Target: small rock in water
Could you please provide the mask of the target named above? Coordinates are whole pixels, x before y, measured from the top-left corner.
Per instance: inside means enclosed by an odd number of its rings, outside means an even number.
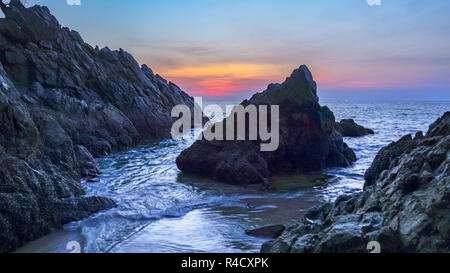
[[[341,122],[337,122],[335,125],[336,130],[343,136],[346,137],[356,137],[365,136],[371,134],[375,134],[375,132],[371,129],[369,129],[357,124],[353,119],[343,119],[345,120],[341,120]]]
[[[275,238],[281,235],[281,234],[286,228],[285,226],[281,225],[271,225],[273,226],[268,226],[246,231],[246,234],[253,237],[264,238]]]

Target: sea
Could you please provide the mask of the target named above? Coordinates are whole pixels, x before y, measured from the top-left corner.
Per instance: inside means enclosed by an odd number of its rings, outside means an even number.
[[[119,204],[116,208],[96,214],[84,220],[67,224],[62,230],[29,243],[17,252],[48,253],[71,252],[74,241],[83,253],[162,253],[181,252],[248,253],[259,252],[261,245],[267,240],[247,236],[245,231],[263,226],[277,224],[291,225],[298,221],[308,209],[326,202],[332,202],[340,195],[361,191],[364,183],[364,174],[381,148],[405,135],[428,130],[428,126],[450,109],[450,102],[416,101],[374,102],[362,101],[329,100],[320,102],[333,110],[337,120],[352,118],[359,124],[374,130],[376,134],[357,138],[345,138],[345,142],[355,151],[358,161],[348,168],[331,168],[317,174],[280,176],[271,179],[277,190],[269,191],[256,187],[243,187],[225,184],[213,180],[182,174],[177,168],[175,160],[179,154],[193,143],[193,139],[167,140],[109,156],[98,160],[102,175],[93,182],[83,181],[88,195],[99,195],[114,199]],[[220,105],[234,105],[238,102],[220,101]]]

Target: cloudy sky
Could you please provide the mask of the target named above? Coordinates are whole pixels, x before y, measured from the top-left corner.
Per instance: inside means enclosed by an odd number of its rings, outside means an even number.
[[[318,82],[320,92],[328,97],[351,96],[414,99],[450,99],[450,0],[382,0],[380,6],[369,6],[366,0],[146,0],[125,1],[121,0],[30,0],[30,3],[46,4],[62,24],[80,32],[85,41],[93,45],[108,46],[113,49],[122,48],[133,54],[140,63],[146,63],[156,72],[176,83],[191,94],[217,98],[243,98],[255,92],[264,90],[268,83],[282,81],[295,68],[302,64],[308,65]]]

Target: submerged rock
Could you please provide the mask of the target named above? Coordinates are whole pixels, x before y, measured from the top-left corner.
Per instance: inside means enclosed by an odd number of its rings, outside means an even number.
[[[286,228],[285,226],[281,225],[274,225],[270,226],[267,226],[251,230],[246,230],[246,234],[250,236],[262,238],[275,238],[279,236]]]
[[[368,243],[374,241],[380,244],[382,252],[450,252],[450,112],[448,112],[431,125],[427,134],[418,133],[414,138],[407,136],[381,150],[366,174],[366,184],[363,192],[339,197],[334,204],[326,204],[308,211],[301,223],[288,228],[277,238],[264,244],[261,251],[266,252],[367,252]]]
[[[173,84],[156,75],[145,65],[140,67],[131,55],[122,50],[116,51],[94,48],[84,42],[78,33],[61,26],[46,7],[38,6],[26,8],[17,0],[12,0],[8,5],[0,2],[0,6],[6,17],[0,21],[0,252],[13,250],[26,242],[53,231],[68,222],[81,219],[101,210],[115,207],[115,201],[100,197],[87,197],[79,179],[94,176],[100,173],[92,156],[104,156],[112,152],[126,149],[144,141],[152,141],[169,136],[173,120],[170,116],[172,107],[182,103],[193,109],[194,105],[193,99]]]
[[[243,185],[247,184],[268,183],[270,177],[275,174],[297,172],[311,172],[320,171],[327,167],[346,167],[352,164],[356,159],[354,152],[344,142],[342,137],[335,129],[335,118],[331,110],[324,106],[320,106],[317,94],[317,88],[310,71],[306,66],[300,66],[283,84],[271,84],[266,91],[255,95],[250,99],[241,103],[242,106],[279,105],[280,113],[279,127],[280,131],[279,146],[277,150],[272,152],[262,152],[259,145],[264,142],[259,138],[255,141],[215,141],[198,140],[177,158],[177,165],[182,172],[205,176],[226,182]],[[227,120],[218,124],[226,126]],[[246,125],[248,133],[248,121]]]
[[[367,135],[371,134],[375,134],[375,132],[371,129],[369,129],[357,124],[353,119],[345,119],[338,122],[336,122],[335,127],[338,132],[341,133],[342,136],[347,137],[358,137]]]

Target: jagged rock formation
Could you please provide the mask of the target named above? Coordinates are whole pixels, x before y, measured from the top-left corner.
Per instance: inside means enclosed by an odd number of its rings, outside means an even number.
[[[144,141],[151,141],[170,136],[170,130],[173,120],[170,116],[172,107],[177,104],[185,104],[193,108],[193,100],[175,85],[154,74],[146,65],[140,67],[131,55],[122,50],[116,51],[94,48],[84,42],[78,33],[61,26],[46,7],[36,6],[27,9],[17,0],[12,0],[8,6],[0,2],[0,6],[6,18],[0,20],[0,106],[0,251],[9,251],[68,222],[80,219],[100,210],[113,207],[114,201],[98,197],[84,197],[84,190],[79,181],[84,177],[95,176],[99,172],[93,158],[130,147]]]
[[[336,122],[335,127],[338,132],[341,133],[342,136],[347,137],[358,137],[365,136],[371,134],[375,134],[375,132],[371,129],[369,129],[357,124],[353,119],[345,119],[338,122]]]
[[[86,149],[74,145],[72,140],[51,115],[39,111],[35,112],[27,107],[21,98],[21,93],[16,90],[13,83],[9,80],[2,66],[0,64],[0,243],[0,252],[13,250],[27,241],[49,232],[71,221],[78,220],[101,210],[114,207],[114,201],[99,197],[84,197],[84,189],[79,181],[83,176],[92,174],[98,171],[92,158]]]
[[[260,148],[261,140],[253,141],[216,141],[198,140],[177,158],[177,165],[183,172],[206,176],[226,182],[237,184],[246,184],[267,183],[270,176],[274,174],[296,172],[310,172],[319,171],[327,167],[347,167],[357,159],[354,153],[343,141],[343,137],[334,129],[335,117],[329,108],[320,106],[317,94],[317,88],[310,71],[306,66],[300,66],[283,84],[271,84],[266,91],[255,95],[249,100],[242,102],[242,106],[253,105],[280,105],[280,141],[279,148],[272,152],[261,152]],[[227,122],[223,120],[224,128]]]
[[[450,252],[450,112],[446,112],[444,116],[433,123],[425,136],[420,132],[413,138],[409,135],[382,149],[367,172],[364,192],[339,197],[334,204],[328,204],[309,210],[302,222],[286,229],[278,238],[263,245],[262,252],[365,252],[368,242],[375,241],[381,243],[381,252]]]
[[[170,130],[173,120],[170,116],[173,105],[183,104],[193,107],[193,100],[175,85],[154,74],[145,64],[141,68],[131,55],[123,50],[113,51],[107,48],[99,49],[86,44],[77,32],[61,26],[47,8],[38,6],[26,9],[17,1],[12,1],[11,6],[7,7],[3,5],[2,9],[7,18],[0,22],[0,59],[8,75],[19,91],[24,91],[24,101],[35,108],[40,107],[54,117],[76,144],[83,145],[95,156],[102,156],[113,151],[128,148],[143,140],[166,138],[170,136]]]

